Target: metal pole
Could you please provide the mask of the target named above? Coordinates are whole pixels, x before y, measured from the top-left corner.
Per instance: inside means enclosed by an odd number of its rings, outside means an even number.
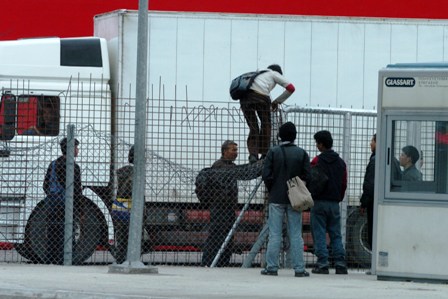
[[[349,164],[351,157],[350,155],[351,151],[352,117],[351,113],[345,113],[344,117],[343,140],[342,151],[341,155],[347,165],[347,171],[349,168]],[[343,244],[346,244],[347,232],[348,201],[349,199],[346,192],[346,200],[343,200],[340,205],[341,211],[341,226],[342,240]]]
[[[137,47],[136,97],[135,118],[134,145],[134,165],[133,176],[132,203],[127,254],[127,260],[119,267],[110,267],[108,272],[135,273],[159,273],[156,267],[147,267],[140,261],[141,249],[144,203],[144,194],[146,178],[145,164],[146,116],[147,78],[148,37],[148,12],[149,0],[139,0],[138,22]]]
[[[67,138],[66,161],[66,178],[65,187],[66,185],[65,194],[65,213],[64,236],[64,265],[72,265],[72,254],[73,248],[72,244],[73,234],[73,206],[74,184],[74,149],[75,151],[74,125],[67,125]]]

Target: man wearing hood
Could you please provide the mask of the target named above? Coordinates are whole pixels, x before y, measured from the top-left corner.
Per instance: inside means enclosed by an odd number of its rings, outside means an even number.
[[[324,130],[317,132],[314,136],[317,148],[321,153],[311,161],[311,167],[318,166],[324,171],[328,178],[326,185],[320,192],[313,194],[314,206],[311,210],[311,225],[313,237],[315,254],[317,257],[316,267],[311,272],[315,274],[329,274],[329,252],[327,248],[326,235],[327,231],[330,238],[331,250],[336,268],[335,274],[347,274],[347,269],[345,257],[345,250],[342,243],[340,207],[338,203],[343,200],[347,186],[347,175],[346,164],[332,148],[333,144],[333,139],[329,131]]]

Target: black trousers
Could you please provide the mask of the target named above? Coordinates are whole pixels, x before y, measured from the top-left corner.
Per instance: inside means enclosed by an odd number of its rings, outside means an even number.
[[[210,207],[210,224],[208,233],[209,233],[203,247],[203,253],[201,265],[204,266],[211,266],[214,259],[225,240],[235,220],[235,209],[232,207],[213,206],[216,204]],[[216,265],[216,266],[221,267],[229,266],[234,242],[230,241],[221,255]]]
[[[247,140],[247,146],[250,154],[258,157],[258,154],[266,155],[270,147],[271,133],[271,107],[270,98],[251,91],[246,99],[241,99],[241,109],[244,115],[247,124],[249,128],[249,134]]]

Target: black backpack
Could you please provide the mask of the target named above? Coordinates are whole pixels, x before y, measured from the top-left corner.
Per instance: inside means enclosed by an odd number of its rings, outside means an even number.
[[[196,177],[195,182],[195,192],[198,199],[201,204],[205,204],[206,205],[210,204],[214,197],[215,192],[213,190],[215,186],[213,184],[213,173],[212,168],[208,167],[206,167],[201,170]]]
[[[249,90],[254,81],[256,77],[262,73],[266,72],[268,70],[264,70],[262,71],[245,73],[235,78],[231,81],[231,84],[229,89],[231,97],[234,100],[238,100],[244,98]]]

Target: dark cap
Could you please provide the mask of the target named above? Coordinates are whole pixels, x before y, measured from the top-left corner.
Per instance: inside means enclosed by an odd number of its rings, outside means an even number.
[[[297,133],[296,126],[291,122],[286,122],[280,127],[279,132],[279,136],[282,142],[283,141],[289,141],[291,142],[295,140],[296,138]]]
[[[60,145],[61,149],[63,155],[66,155],[67,149],[67,142],[68,142],[66,137],[64,138],[60,141]],[[74,142],[75,146],[78,146],[79,144],[79,142],[75,137]]]

